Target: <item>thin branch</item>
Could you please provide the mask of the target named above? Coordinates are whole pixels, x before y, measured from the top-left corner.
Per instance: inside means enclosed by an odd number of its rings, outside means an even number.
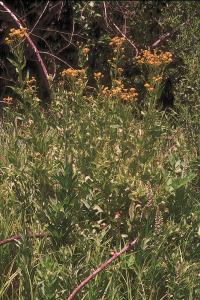
[[[49,54],[50,52],[53,56],[52,50],[50,46],[46,40],[40,36],[37,35],[32,33],[31,35],[37,38],[42,40],[45,44],[49,50],[50,51]],[[55,59],[52,55],[53,59],[53,68],[54,72],[53,70],[54,74],[53,72],[53,79],[56,75],[56,70],[57,70],[56,66]]]
[[[136,238],[135,240],[126,245],[120,252],[116,252],[112,257],[101,265],[90,275],[77,286],[69,296],[67,299],[68,300],[73,300],[76,295],[81,291],[83,287],[89,283],[92,279],[96,277],[98,273],[99,273],[108,267],[110,264],[124,253],[130,251],[136,244],[138,240]]]
[[[49,2],[48,0],[43,10],[38,18],[36,22],[32,28],[29,33],[32,33],[35,28],[41,19],[49,4]]]
[[[38,27],[38,30],[48,32],[52,32],[62,35],[71,35],[71,31],[70,33],[64,31],[56,30],[51,28],[47,28],[46,30],[46,28]],[[74,33],[73,36],[80,37],[82,39],[87,40],[84,36],[77,34],[79,33]]]
[[[60,19],[62,10],[64,6],[63,0],[62,2],[61,0],[61,6],[58,13],[58,22]]]
[[[1,79],[5,81],[14,82],[14,81],[5,77],[0,76],[0,80]]]
[[[49,95],[51,94],[50,91],[50,86],[48,78],[48,73],[46,67],[38,50],[34,43],[28,34],[27,33],[26,38],[28,43],[34,54],[35,54],[36,60],[37,63],[40,71],[44,86],[44,88],[48,91]],[[1,1],[0,2],[0,7],[1,5],[4,9],[10,16],[15,22],[17,26],[21,29],[25,28],[24,27],[20,21],[14,13]]]
[[[178,28],[179,29],[187,24],[190,19],[189,20],[189,16],[186,21],[179,25],[178,27],[173,29],[172,31],[165,34],[164,34],[151,45],[151,48],[155,48],[156,47],[166,40],[168,37],[172,37],[174,35],[178,32]]]
[[[40,51],[41,54],[45,54],[50,56],[56,59],[57,60],[62,62],[70,68],[72,68],[72,66],[71,66],[64,60],[53,54],[49,52],[44,51]]]
[[[103,2],[104,14],[105,22],[106,20],[106,25],[109,30],[111,30],[112,33],[113,31],[113,30],[111,26],[109,25],[109,21],[107,9],[107,4],[104,0]]]
[[[117,25],[113,22],[114,27],[115,27],[120,34],[130,43],[135,50],[135,54],[136,52],[135,56],[137,57],[139,52],[138,51],[138,50],[134,43],[123,33]]]
[[[66,45],[57,52],[57,54],[61,53],[63,51],[67,48],[72,44],[72,40],[74,35],[74,21],[73,19],[72,31],[70,35],[70,39],[68,40],[68,44]]]
[[[109,27],[108,21],[107,10],[106,2],[104,1],[103,0],[104,14],[107,27]]]
[[[172,35],[172,33],[168,33],[170,32],[167,33],[163,35],[151,45],[151,48],[155,48],[168,38],[168,37]]]
[[[135,50],[135,56],[137,57],[139,52],[135,44],[127,37],[126,32],[126,30],[124,34],[117,25],[112,21],[112,24],[117,30],[129,43]],[[106,3],[104,0],[103,2],[104,16],[106,24],[107,27],[111,29],[111,25],[110,27],[109,22],[108,16]]]
[[[18,235],[14,236],[13,236],[9,238],[2,240],[0,240],[0,246],[10,243],[18,241],[22,239],[22,236]],[[34,233],[36,234],[31,234],[27,237],[32,238],[40,238],[47,237],[49,236],[45,233]]]

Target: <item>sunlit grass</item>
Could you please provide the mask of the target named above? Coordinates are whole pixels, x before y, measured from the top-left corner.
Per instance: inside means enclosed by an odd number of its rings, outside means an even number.
[[[123,102],[117,93],[114,97],[94,93],[89,101],[85,101],[84,89],[86,82],[86,76],[80,77],[79,85],[73,78],[81,74],[72,70],[63,72],[63,77],[70,77],[71,91],[66,90],[65,81],[55,86],[52,104],[48,112],[42,110],[36,94],[35,80],[32,87],[15,86],[20,105],[14,109],[9,105],[5,106],[4,119],[0,136],[1,145],[0,176],[0,239],[20,234],[23,238],[15,243],[2,245],[0,249],[0,287],[0,298],[5,299],[65,299],[78,284],[116,251],[120,250],[128,241],[138,238],[138,243],[135,248],[118,259],[106,270],[102,272],[80,292],[77,299],[139,299],[198,299],[200,295],[199,274],[199,224],[200,219],[199,198],[199,145],[195,142],[198,137],[199,122],[196,115],[198,106],[193,114],[183,107],[178,114],[172,110],[167,112],[156,109],[149,94],[146,98],[149,104],[140,110],[137,101]],[[29,236],[39,232],[47,233],[46,237],[39,239]]]

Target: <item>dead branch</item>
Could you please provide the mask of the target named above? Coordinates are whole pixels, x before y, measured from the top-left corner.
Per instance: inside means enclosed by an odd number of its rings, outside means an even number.
[[[55,58],[53,56],[52,50],[50,46],[46,40],[40,36],[39,36],[35,34],[31,33],[31,35],[43,41],[49,50],[49,52],[52,56],[53,70],[53,78],[55,78],[56,74],[57,67],[56,65]],[[41,51],[38,52],[41,53]]]
[[[32,28],[29,33],[32,33],[40,21],[49,4],[49,2],[48,0],[43,10],[37,20]]]
[[[45,54],[54,58],[59,61],[63,63],[70,68],[71,68],[73,67],[64,60],[57,56],[49,52],[44,51],[40,51],[41,54]]]
[[[26,35],[26,39],[28,43],[34,54],[39,70],[40,73],[43,86],[49,96],[51,94],[50,89],[50,87],[48,77],[48,72],[40,54],[37,48],[32,40],[28,34]],[[3,1],[0,1],[0,6],[6,11],[3,11],[9,14],[9,15],[14,21],[18,28],[22,29],[25,26],[22,26],[22,24],[15,14],[5,5]]]
[[[10,243],[18,241],[19,241],[23,238],[19,235],[15,235],[17,236],[13,236],[9,238],[2,240],[0,240],[0,246]],[[49,236],[45,233],[34,233],[36,234],[31,234],[27,237],[32,238],[41,238]]]
[[[98,273],[99,273],[108,267],[110,264],[124,253],[125,253],[131,250],[136,244],[138,240],[136,238],[135,240],[131,242],[126,245],[125,246],[120,252],[116,252],[112,257],[101,265],[90,275],[77,286],[69,296],[67,299],[68,300],[73,300],[76,295],[81,291],[83,287],[89,283],[92,279],[96,277]]]
[[[124,32],[121,30],[120,29],[114,22],[115,21],[111,21],[108,17],[107,6],[105,1],[103,1],[104,19],[105,17],[106,26],[112,30],[111,24],[113,27],[114,25],[114,27],[120,35],[124,37],[130,45],[134,48],[135,52],[135,56],[137,57],[138,56],[138,52],[139,52],[136,46],[128,37],[126,33],[126,29],[125,27],[125,32]],[[110,21],[110,25],[109,23]],[[126,21],[125,22],[126,24]],[[125,26],[126,28],[126,25]]]
[[[173,34],[171,33],[167,33],[163,35],[151,45],[151,48],[155,48],[161,44],[163,42],[170,36]]]
[[[190,21],[189,16],[186,21],[181,24],[176,28],[175,28],[170,32],[168,32],[159,37],[160,38],[156,40],[151,46],[151,48],[155,48],[159,45],[163,43],[166,39],[170,37],[171,38],[178,33],[178,30],[182,29],[180,28],[186,25],[189,21]]]
[[[57,54],[61,53],[63,51],[67,48],[72,44],[73,36],[74,36],[74,32],[75,26],[74,21],[73,19],[72,27],[72,31],[70,35],[70,40],[69,40],[67,45],[66,45],[62,48],[61,48]]]

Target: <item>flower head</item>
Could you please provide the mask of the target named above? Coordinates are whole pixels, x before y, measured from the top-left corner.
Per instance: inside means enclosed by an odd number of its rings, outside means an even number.
[[[35,85],[36,81],[35,77],[33,75],[31,79],[26,81],[26,82],[28,86],[32,86]]]
[[[161,66],[159,65],[170,63],[172,60],[172,53],[170,52],[165,52],[157,50],[149,51],[151,50],[142,50],[140,54],[137,58],[138,63],[140,64],[144,64],[154,66]]]
[[[11,31],[10,32],[8,36],[5,40],[5,43],[8,45],[10,45],[17,41],[21,40],[25,38],[27,34],[27,28],[23,28],[17,29],[13,28],[9,30]]]
[[[94,78],[98,80],[103,77],[103,74],[100,72],[94,72]]]
[[[83,76],[85,77],[86,75],[85,69],[81,69],[79,70],[71,68],[67,68],[69,69],[65,69],[61,72],[61,76],[64,78],[75,78]]]
[[[87,47],[86,47],[82,49],[83,54],[86,55],[89,53],[90,49]]]
[[[123,37],[114,37],[110,40],[112,41],[108,44],[114,48],[119,47],[121,47],[124,43],[126,39]]]
[[[13,102],[13,98],[9,96],[4,98],[3,97],[3,102],[6,104],[11,105]]]

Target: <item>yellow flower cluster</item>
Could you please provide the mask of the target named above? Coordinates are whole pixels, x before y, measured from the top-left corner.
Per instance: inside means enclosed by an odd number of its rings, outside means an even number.
[[[172,53],[170,52],[164,52],[160,50],[160,51],[153,49],[155,50],[151,52],[150,50],[142,50],[140,55],[137,58],[138,63],[141,64],[145,64],[155,66],[161,66],[159,65],[170,63],[172,60]]]
[[[150,83],[145,83],[144,86],[148,91],[154,91],[154,87],[149,84]]]
[[[26,81],[27,85],[31,86],[35,85],[36,81],[35,77],[33,75],[31,79]]]
[[[103,77],[103,74],[100,72],[94,72],[94,77],[97,81],[98,80]]]
[[[123,68],[117,68],[117,72],[120,74],[122,74],[123,70]]]
[[[109,45],[114,47],[115,49],[115,47],[119,48],[120,47],[124,44],[125,40],[125,38],[123,37],[114,37],[111,39],[111,43],[110,41]]]
[[[48,79],[51,83],[54,79],[54,78],[52,74],[50,74],[48,75]]]
[[[89,53],[90,49],[87,47],[86,47],[82,49],[82,51],[85,56]]]
[[[162,76],[157,75],[159,76],[154,76],[153,79],[153,81],[158,82],[161,80],[162,80]]]
[[[81,76],[85,77],[86,76],[86,72],[85,69],[79,69],[79,70],[71,68],[67,68],[69,69],[65,69],[61,72],[61,76],[64,78],[72,78],[83,77]]]
[[[9,96],[4,98],[3,97],[3,102],[6,104],[11,105],[13,102],[13,98]]]
[[[23,28],[19,29],[12,28],[11,30],[10,28],[10,32],[8,36],[5,40],[5,42],[7,45],[11,45],[12,44],[16,41],[21,40],[26,37],[27,33],[27,28]]]
[[[160,81],[161,81],[163,77],[159,75],[158,76],[154,76],[152,79],[153,81],[152,85],[148,83],[145,83],[144,86],[147,90],[151,92],[154,91],[155,91],[156,87],[156,86],[159,82]]]
[[[123,101],[129,102],[135,100],[137,100],[138,94],[135,88],[126,89],[122,83],[121,80],[114,80],[113,82],[117,85],[113,87],[113,88],[109,90],[108,87],[103,87],[102,92],[102,94],[110,98],[118,98]]]

